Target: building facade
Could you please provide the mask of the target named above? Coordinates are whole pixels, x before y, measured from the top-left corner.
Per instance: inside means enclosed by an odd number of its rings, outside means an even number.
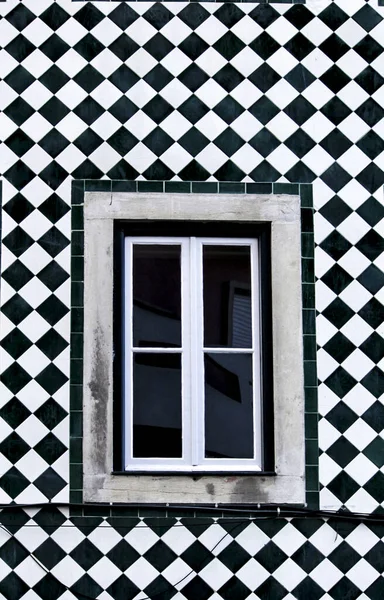
[[[0,123],[1,245],[0,520],[0,599],[51,600],[62,598],[216,600],[308,600],[381,599],[384,594],[384,456],[383,295],[384,207],[384,5],[382,0],[308,0],[304,2],[93,2],[38,0],[0,1]],[[303,356],[298,355],[305,390],[302,462],[305,466],[305,505],[265,493],[270,474],[255,488],[234,496],[233,502],[214,493],[216,483],[209,482],[202,504],[187,494],[146,502],[145,487],[134,501],[89,502],[83,477],[88,419],[83,427],[83,397],[87,356],[83,352],[84,320],[84,214],[87,198],[97,196],[113,206],[117,198],[192,198],[191,203],[230,198],[238,206],[296,197],[301,209],[301,272]],[[92,397],[103,404],[102,382]]]

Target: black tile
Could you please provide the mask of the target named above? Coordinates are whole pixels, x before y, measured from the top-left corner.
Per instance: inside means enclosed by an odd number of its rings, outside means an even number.
[[[323,241],[319,246],[335,260],[339,260],[353,245],[347,240],[338,232],[335,230],[328,236]]]
[[[301,158],[307,154],[316,144],[302,129],[298,129],[295,133],[290,136],[284,143],[295,155]]]
[[[218,104],[213,108],[214,112],[217,114],[229,125],[239,116],[243,113],[245,109],[238,103],[235,99],[228,95]]]
[[[275,579],[271,576],[263,582],[263,584],[255,590],[255,594],[262,600],[281,600],[287,595],[288,591]]]
[[[87,129],[73,142],[76,147],[87,156],[88,156],[97,148],[104,142],[92,129]]]
[[[54,65],[44,73],[39,79],[40,82],[48,88],[48,90],[55,94],[68,82],[70,78],[60,69],[55,65]]]
[[[352,113],[351,109],[344,104],[337,96],[328,101],[320,110],[335,126],[339,125],[342,121]]]
[[[57,61],[71,48],[68,44],[56,34],[54,34],[49,38],[40,46],[39,45],[39,50],[49,58],[53,62]]]
[[[13,324],[17,325],[25,319],[33,310],[27,302],[26,302],[20,295],[16,294],[2,306],[2,311]]]
[[[30,555],[26,548],[24,548],[16,538],[11,538],[2,545],[0,549],[0,558],[12,569],[14,569],[23,561]]]
[[[58,598],[65,592],[66,588],[62,583],[51,574],[49,573],[42,578],[33,588],[37,595],[41,597],[44,600],[50,600],[53,598]]]
[[[139,110],[137,106],[126,97],[122,96],[118,101],[109,108],[108,112],[110,113],[117,119],[122,123],[124,123],[127,121]],[[100,142],[94,147],[97,147]],[[87,133],[88,129],[83,135]],[[94,136],[98,137],[95,133]],[[88,155],[91,153],[89,151]]]
[[[331,133],[326,136],[319,144],[336,160],[348,150],[353,144],[340,130],[334,129]]]
[[[337,294],[340,294],[353,280],[352,276],[343,269],[339,264],[335,264],[332,268],[327,271],[322,277],[322,281],[333,291]]]
[[[271,120],[280,112],[277,106],[273,103],[265,96],[262,97],[248,109],[251,114],[256,118],[264,125],[265,125]]]
[[[136,550],[124,540],[122,540],[110,550],[106,556],[115,565],[123,572],[141,557]],[[89,562],[92,563],[95,559],[94,545],[90,550]],[[162,549],[168,551],[167,556],[169,552],[174,553],[160,541],[155,544],[155,547],[162,543],[165,548],[161,547]],[[72,556],[76,561],[77,563],[77,556]],[[161,553],[157,558],[162,559]],[[96,558],[97,560],[97,553]]]
[[[342,435],[331,447],[327,449],[327,455],[331,457],[337,464],[344,468],[359,454],[359,450],[344,437]]]
[[[89,126],[100,117],[104,110],[98,103],[89,96],[84,100],[75,108],[73,112]]]
[[[135,169],[124,160],[122,160],[114,166],[107,174],[109,178],[114,179],[129,180],[135,180],[139,174]]]
[[[384,78],[374,69],[370,65],[355,78],[355,80],[369,95],[373,95],[384,83]]]
[[[57,565],[67,555],[63,550],[55,541],[50,538],[48,538],[35,550],[34,554],[39,561],[48,569],[51,569]]]
[[[1,454],[13,464],[17,463],[30,449],[30,446],[15,432],[13,432],[3,440],[0,444],[0,450]]]
[[[364,555],[364,559],[374,568],[380,573],[384,572],[384,556],[382,542],[379,542],[374,546]]]
[[[49,122],[54,126],[58,124],[70,111],[57,97],[53,97],[45,104],[39,109],[39,113]]]
[[[158,95],[151,100],[142,108],[143,112],[151,118],[154,122],[158,124],[167,118],[174,110],[172,106],[164,99]]]
[[[165,87],[168,83],[174,79],[174,78],[162,65],[158,64],[143,78],[147,83],[158,92]]]
[[[360,382],[372,395],[378,398],[383,394],[384,390],[384,375],[382,370],[375,366]]]
[[[352,80],[336,65],[332,65],[319,79],[335,94],[336,94]]]
[[[255,560],[261,564],[266,570],[272,573],[280,567],[285,561],[289,557],[272,541],[270,541],[254,556]]]
[[[127,61],[140,47],[139,45],[126,34],[122,34],[122,35],[112,42],[109,46],[109,50],[113,53],[123,62]]]
[[[237,577],[233,576],[218,590],[218,594],[225,600],[232,600],[234,597],[237,600],[245,600],[245,598],[249,597],[251,590],[243,583]]]
[[[370,336],[361,344],[360,348],[373,362],[378,363],[384,356],[384,339],[375,332],[373,332],[371,336]]]
[[[164,131],[160,127],[156,127],[150,134],[143,139],[143,143],[157,156],[161,156],[175,141]]]
[[[379,434],[384,428],[384,407],[380,402],[376,401],[371,406],[367,411],[365,411],[361,417],[367,424]]]
[[[15,91],[19,94],[22,94],[35,80],[34,78],[23,66],[19,65],[9,74],[3,80]]]
[[[361,9],[354,14],[352,18],[364,29],[367,31],[371,31],[375,27],[382,21],[382,17],[378,12],[368,5],[364,5]]]
[[[215,145],[221,149],[228,157],[232,156],[235,152],[245,144],[244,140],[234,131],[228,127],[213,141]]]
[[[53,295],[51,295],[37,308],[37,312],[52,326],[56,324],[64,315],[68,313],[68,308],[57,298]]]
[[[96,167],[88,158],[84,162],[71,173],[72,177],[76,179],[100,179],[103,174],[98,167]]]
[[[3,174],[12,184],[17,190],[20,190],[28,184],[35,176],[34,172],[29,168],[26,164],[19,160],[9,169]]]
[[[67,412],[56,402],[50,397],[46,402],[37,409],[34,414],[48,429],[52,430],[67,416]]]
[[[198,154],[209,144],[209,140],[197,129],[193,127],[177,141],[177,142],[190,154],[194,157]],[[216,139],[215,142],[219,146],[220,140],[218,144]],[[244,144],[243,140],[241,145]]]
[[[28,269],[18,260],[15,260],[3,273],[3,277],[10,286],[17,291],[19,290],[27,283],[33,278],[32,272]]]
[[[180,19],[187,25],[192,29],[196,29],[200,25],[211,15],[200,3],[191,3],[186,6],[183,10],[178,13],[178,18]]]
[[[364,486],[365,491],[373,497],[378,503],[382,503],[384,499],[384,474],[379,470]]]
[[[27,151],[31,149],[34,143],[28,135],[24,133],[21,129],[18,129],[8,137],[3,143],[10,148],[19,158],[24,155]]]
[[[187,56],[193,61],[197,59],[200,56],[208,49],[209,45],[199,36],[194,32],[193,32],[179,44],[178,48]]]
[[[280,14],[269,4],[258,4],[248,15],[261,27],[265,29],[267,28],[279,18]]]
[[[144,49],[152,56],[159,62],[173,50],[175,46],[167,39],[161,33],[157,33],[155,36],[151,37],[151,39],[144,45]]]
[[[31,106],[20,97],[18,97],[2,111],[19,126],[20,126],[35,112]]]
[[[384,283],[384,273],[373,264],[371,264],[357,279],[365,288],[373,294],[375,294],[383,287]]]
[[[327,559],[343,573],[347,573],[362,557],[349,545],[344,541],[335,549],[330,554]]]
[[[249,174],[252,179],[257,182],[273,182],[280,178],[280,174],[268,161],[264,160]]]
[[[38,241],[43,248],[51,257],[55,257],[67,247],[71,243],[59,230],[59,229],[54,226],[46,232]]]
[[[53,329],[49,329],[36,343],[36,345],[50,360],[54,360],[69,344]]]
[[[274,85],[280,80],[280,76],[269,66],[264,62],[260,67],[251,74],[248,78],[255,86],[265,93]]]
[[[32,346],[32,342],[17,328],[15,328],[7,335],[2,339],[2,346],[11,357],[16,360],[27,350]]]
[[[330,167],[321,175],[321,179],[336,193],[342,189],[352,178],[350,174],[345,171],[341,166],[335,163]]]
[[[39,141],[39,145],[53,158],[55,158],[68,146],[70,142],[61,134],[55,129],[53,129]]]
[[[97,25],[105,18],[103,13],[98,10],[95,5],[90,4],[86,3],[80,10],[74,14],[74,18],[85,28],[89,31]]]
[[[280,141],[267,129],[263,128],[260,132],[253,137],[248,143],[260,154],[264,157],[266,157],[272,152],[280,145]]]
[[[139,18],[139,14],[134,11],[131,7],[124,3],[120,3],[110,14],[109,12],[108,18],[114,22],[117,26],[124,30],[126,29]]]
[[[150,167],[143,172],[143,176],[147,179],[157,181],[168,180],[173,178],[174,174],[168,166],[164,164],[161,160],[157,159]]]
[[[383,51],[382,46],[377,42],[369,35],[365,37],[353,47],[353,50],[359,54],[366,62],[370,63],[376,59]]]
[[[75,75],[74,80],[78,85],[88,93],[91,93],[95,88],[99,86],[104,79],[100,72],[95,69],[90,65],[88,65]]]
[[[63,25],[71,16],[56,3],[49,6],[43,13],[39,15],[39,19],[43,21],[49,28],[55,31]]]
[[[384,141],[372,130],[371,130],[361,138],[356,144],[372,161],[384,150]]]
[[[44,170],[39,173],[39,177],[50,187],[54,190],[58,188],[63,182],[67,178],[68,174],[56,161],[52,161]]]
[[[324,346],[324,350],[334,358],[337,362],[342,363],[355,349],[355,345],[346,338],[341,332],[337,332]]]
[[[108,78],[121,92],[125,93],[134,85],[139,81],[139,77],[133,71],[123,64]]]
[[[297,64],[285,77],[285,78],[298,92],[302,92],[313,83],[316,79],[312,73],[301,64]]]
[[[182,588],[182,592],[185,597],[189,600],[195,600],[197,597],[200,600],[207,600],[212,595],[213,591],[211,587],[202,579],[198,576],[195,576],[187,585]]]
[[[298,29],[302,29],[306,25],[312,21],[313,17],[312,13],[306,7],[301,4],[297,4],[288,9],[288,11],[284,13],[284,18],[288,20],[292,25]]]
[[[25,405],[20,402],[15,396],[0,409],[0,416],[11,428],[15,429],[30,416],[30,412]]]
[[[3,474],[0,480],[0,488],[4,490],[13,500],[21,493],[30,485],[30,481],[14,466]],[[8,525],[4,522],[4,518],[2,516],[2,523],[6,526]],[[1,593],[1,587],[0,590]]]
[[[230,64],[227,64],[215,74],[213,78],[225,91],[229,93],[243,81],[246,78]]]
[[[244,17],[243,11],[238,8],[235,4],[230,3],[226,3],[221,6],[218,10],[216,10],[214,14],[217,19],[223,23],[226,27],[231,28],[239,21]]]
[[[252,50],[264,60],[268,60],[280,47],[278,43],[266,32],[264,31],[261,35],[257,36],[249,45]]]
[[[50,467],[43,473],[33,482],[37,489],[49,499],[53,498],[66,486],[66,482]]]
[[[335,428],[335,429],[341,433],[343,433],[353,425],[358,418],[355,412],[350,409],[344,402],[340,402],[329,412],[327,413],[326,418]]]
[[[325,380],[325,384],[340,398],[343,398],[356,384],[358,382],[341,367],[339,367]]]
[[[154,27],[159,30],[167,24],[174,17],[173,13],[168,10],[165,6],[159,3],[157,3],[153,5],[152,4],[151,8],[144,13],[143,18],[148,22]]]
[[[307,540],[290,558],[298,565],[307,573],[309,573],[324,560],[324,556],[311,544]]]
[[[290,169],[285,173],[285,177],[289,181],[293,183],[312,183],[316,179],[316,175],[301,161],[299,161]]]
[[[74,49],[77,52],[88,62],[91,62],[104,48],[103,44],[96,39],[93,35],[88,33],[87,35],[83,37],[80,41],[75,44]]]
[[[356,211],[369,225],[374,226],[384,217],[384,207],[372,196],[361,205]]]
[[[0,593],[8,600],[15,600],[22,597],[29,590],[29,586],[12,570],[0,583]]]
[[[340,8],[335,4],[332,3],[325,9],[319,14],[318,18],[324,22],[329,28],[335,31],[348,20],[349,16]]]
[[[322,52],[327,56],[334,62],[337,62],[345,53],[349,51],[350,47],[336,34],[332,33],[325,41],[321,43],[319,47]]]
[[[210,173],[195,160],[193,160],[177,174],[182,180],[187,181],[191,181],[195,182],[200,181],[205,181],[210,177]]]
[[[214,174],[215,178],[219,181],[240,181],[244,178],[246,174],[234,163],[230,160],[229,160],[221,166]]]
[[[306,56],[312,52],[315,48],[314,44],[306,37],[299,32],[284,45],[284,48],[294,56],[298,61],[302,61]]]
[[[328,485],[328,489],[344,504],[354,495],[359,488],[359,486],[345,471],[341,471]]]
[[[365,595],[371,600],[381,600],[383,591],[383,584],[382,579],[383,578],[379,577],[365,590]],[[380,1],[379,4],[380,6]]]
[[[178,108],[178,112],[179,112],[189,121],[193,124],[197,123],[203,116],[209,112],[209,108],[193,94]]]
[[[309,597],[312,600],[318,600],[324,596],[324,591],[314,580],[309,577],[305,577],[293,590],[292,593],[297,600],[308,600]]]
[[[21,227],[17,226],[7,235],[3,239],[3,243],[7,249],[17,257],[19,257],[34,244],[34,241]]]
[[[140,593],[140,589],[136,585],[125,576],[122,575],[112,583],[106,590],[109,595],[116,600],[131,600]]]
[[[371,127],[375,125],[383,118],[384,114],[384,110],[373,98],[369,98],[355,110],[356,114]]]
[[[138,144],[139,140],[133,135],[125,128],[121,126],[106,142],[117,152],[122,156],[125,156],[134,146]]]
[[[22,194],[18,193],[13,198],[3,205],[3,210],[17,223],[21,223],[35,208]]]
[[[155,565],[158,570],[161,571],[165,570],[173,561],[177,559],[177,555],[161,540],[159,540],[146,552],[144,556],[146,560],[148,560],[150,564]]]

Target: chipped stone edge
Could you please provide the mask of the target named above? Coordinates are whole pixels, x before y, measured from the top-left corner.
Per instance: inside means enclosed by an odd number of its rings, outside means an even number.
[[[300,197],[290,195],[244,195],[112,193],[87,192],[85,196],[84,214],[85,226],[84,347],[84,424],[83,429],[84,501],[94,502],[181,503],[305,503],[304,451],[304,392],[301,307]],[[274,386],[275,450],[276,474],[271,476],[226,474],[220,475],[135,475],[125,476],[112,474],[113,437],[113,379],[112,366],[113,298],[113,219],[134,219],[239,221],[272,222],[272,295]]]

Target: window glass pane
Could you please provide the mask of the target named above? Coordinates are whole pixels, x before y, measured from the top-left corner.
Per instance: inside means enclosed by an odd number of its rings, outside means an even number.
[[[218,246],[204,245],[203,250],[203,290],[204,312],[204,346],[209,347],[241,347],[248,348],[252,347],[252,321],[251,298],[251,262],[249,246]]]
[[[137,347],[169,347],[181,345],[181,245],[140,245],[133,245],[133,344]]]
[[[252,360],[252,354],[219,354],[212,353],[204,355],[205,377],[205,458],[253,458],[254,454]]]
[[[133,359],[133,457],[182,457],[182,451],[181,354],[135,353]]]

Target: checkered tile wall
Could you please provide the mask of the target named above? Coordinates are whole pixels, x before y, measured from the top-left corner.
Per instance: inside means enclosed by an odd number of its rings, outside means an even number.
[[[309,0],[307,4],[84,2],[34,0],[1,2],[0,7],[0,168],[3,184],[2,236],[0,434],[0,502],[30,503],[68,500],[70,199],[71,179],[114,179],[313,183],[315,218],[316,293],[319,394],[319,475],[321,506],[381,513],[384,499],[383,314],[384,52],[384,10],[373,0]],[[170,517],[157,530],[148,519],[139,523],[84,517],[69,522],[61,512],[3,513],[4,522],[28,550],[0,531],[0,598],[60,598],[65,590],[53,577],[89,597],[112,598],[158,597],[230,599],[255,598],[383,598],[382,528],[310,521],[271,520],[241,525],[210,552],[230,525],[206,522],[199,531],[197,521],[176,524]],[[48,576],[25,552],[32,550],[52,574]],[[195,576],[175,585],[192,568]],[[159,596],[165,585],[174,589]]]

